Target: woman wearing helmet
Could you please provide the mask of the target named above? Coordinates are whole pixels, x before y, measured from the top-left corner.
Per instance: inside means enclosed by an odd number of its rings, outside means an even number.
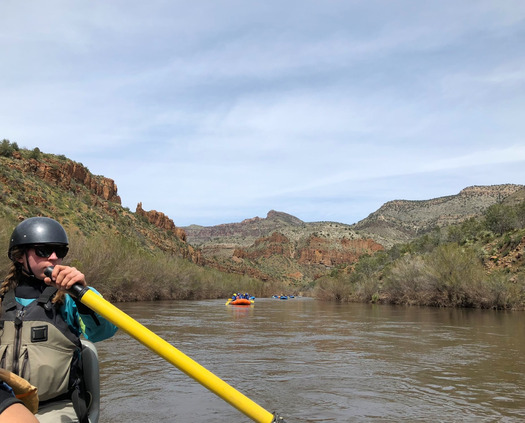
[[[0,288],[1,309],[0,326],[0,366],[26,379],[39,390],[40,405],[37,415],[39,422],[88,422],[89,393],[84,389],[82,378],[81,348],[80,334],[93,343],[114,336],[117,327],[65,293],[74,284],[86,285],[84,274],[75,268],[63,265],[62,261],[68,251],[69,242],[64,228],[55,220],[45,217],[34,217],[22,221],[14,230],[10,239],[8,255],[12,262],[11,268]],[[44,272],[49,267],[54,267],[50,278]]]

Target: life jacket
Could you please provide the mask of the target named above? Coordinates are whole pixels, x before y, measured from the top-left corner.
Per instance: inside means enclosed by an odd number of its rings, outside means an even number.
[[[53,304],[52,300],[57,291],[55,287],[46,287],[40,296],[25,307],[16,301],[14,291],[10,290],[6,293],[2,302],[2,313],[0,317],[0,366],[22,377],[38,388],[39,399],[41,403],[68,398],[72,400],[80,422],[87,421],[86,393],[82,379],[81,342],[79,337],[69,328],[60,311],[60,304]]]

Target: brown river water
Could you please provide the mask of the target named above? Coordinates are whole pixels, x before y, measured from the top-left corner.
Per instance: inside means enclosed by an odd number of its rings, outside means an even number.
[[[269,412],[277,411],[287,423],[316,422],[504,422],[525,421],[525,313],[458,309],[447,309],[330,303],[303,298],[284,299],[255,299],[255,306],[226,306],[223,300],[123,303],[116,306]],[[120,330],[114,338],[97,344],[101,366],[101,423],[158,422],[248,422],[252,420],[125,333]]]

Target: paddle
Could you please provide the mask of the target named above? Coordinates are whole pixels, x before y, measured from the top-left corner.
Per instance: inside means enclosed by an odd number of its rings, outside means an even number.
[[[276,413],[272,414],[238,391],[154,333],[91,290],[76,283],[68,292],[72,296],[143,344],[161,357],[198,382],[237,409],[256,422],[265,423],[285,423],[284,419]],[[46,276],[51,277],[53,267],[48,267],[45,271]]]

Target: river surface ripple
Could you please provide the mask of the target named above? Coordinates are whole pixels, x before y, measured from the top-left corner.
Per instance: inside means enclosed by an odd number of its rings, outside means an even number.
[[[525,332],[523,312],[508,312],[328,303],[304,298],[286,299],[256,299],[254,306],[226,306],[222,300],[124,303],[116,304],[119,308],[268,411],[276,411],[285,418],[286,423],[313,422],[512,422],[525,420]],[[213,421],[248,422],[249,418],[120,330],[114,338],[97,344],[101,365],[102,409],[100,423],[159,422],[209,422]]]

